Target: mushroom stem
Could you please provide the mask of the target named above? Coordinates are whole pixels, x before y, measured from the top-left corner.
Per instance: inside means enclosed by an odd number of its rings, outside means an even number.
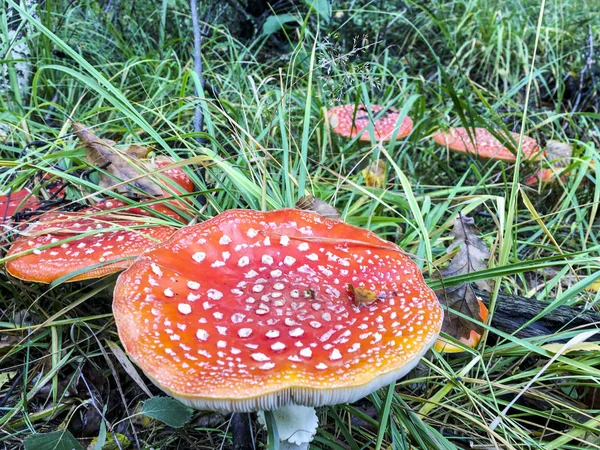
[[[279,450],[307,450],[316,432],[318,424],[318,419],[314,407],[301,406],[293,404],[289,404],[276,410],[271,411],[274,424],[280,441]],[[272,425],[264,418],[264,412],[260,411],[259,414],[266,424],[268,426]]]

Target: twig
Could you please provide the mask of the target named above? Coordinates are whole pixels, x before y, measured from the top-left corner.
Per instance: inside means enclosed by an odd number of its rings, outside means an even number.
[[[194,41],[194,69],[198,77],[199,82],[195,89],[196,98],[204,97],[204,86],[203,63],[201,50],[204,38],[204,34],[200,30],[196,0],[190,0],[190,5],[192,18],[192,22]],[[204,120],[201,102],[198,102],[195,108],[193,123],[195,133],[201,133],[203,129],[203,124]],[[203,144],[203,139],[199,137],[195,138],[199,144]],[[212,8],[207,13],[206,17],[207,19],[210,15]],[[202,29],[206,33],[206,24]]]
[[[578,94],[575,103],[572,109],[573,112],[577,111],[578,108],[581,101],[585,75],[588,70],[588,68],[593,79],[594,78],[593,69],[594,60],[593,58],[594,54],[594,50],[593,31],[590,23],[589,28],[588,43],[589,49],[586,60],[585,64],[580,73],[580,76]]]

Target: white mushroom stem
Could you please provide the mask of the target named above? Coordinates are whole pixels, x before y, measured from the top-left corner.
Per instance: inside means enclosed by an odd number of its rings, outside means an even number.
[[[318,424],[318,419],[314,408],[305,406],[291,404],[272,411],[271,411],[280,441],[280,450],[307,450],[316,432]],[[258,412],[261,423],[266,424],[264,411]]]

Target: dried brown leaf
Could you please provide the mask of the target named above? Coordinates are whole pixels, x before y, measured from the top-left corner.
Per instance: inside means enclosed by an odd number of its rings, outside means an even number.
[[[352,294],[354,303],[357,307],[369,305],[380,299],[375,291],[362,287],[355,287],[349,283],[347,287],[351,294]]]
[[[480,300],[476,297],[473,284],[484,290],[491,290],[491,284],[486,281],[479,281],[475,283],[470,283],[436,291],[437,296],[447,311],[445,315],[442,330],[457,339],[468,340],[472,330],[481,335],[484,329],[475,323],[451,313],[449,308],[480,321],[485,321],[487,317],[487,310],[482,311]],[[442,279],[487,269],[487,261],[490,256],[490,250],[482,239],[476,234],[480,231],[474,226],[474,219],[459,214],[450,233],[454,240],[447,250],[448,254],[454,252],[456,248],[460,247],[448,266],[440,272]]]
[[[548,141],[547,146],[548,160],[556,167],[565,167],[569,165],[572,155],[573,149],[571,145],[566,143],[550,140],[552,141]]]
[[[307,195],[299,199],[296,204],[296,208],[302,210],[306,210],[314,212],[324,217],[337,220],[341,220],[341,216],[337,210],[337,209],[325,202],[311,195]]]
[[[132,191],[134,186],[140,189],[150,196],[161,196],[163,191],[157,184],[146,177],[139,177],[149,170],[148,166],[138,158],[149,151],[145,148],[137,145],[131,146],[124,151],[114,147],[115,142],[111,140],[98,138],[90,129],[83,124],[73,121],[72,129],[85,146],[86,152],[86,161],[92,166],[106,168],[104,169],[115,177],[102,173],[99,176],[99,185],[104,188],[110,188],[122,182],[118,180],[126,181],[131,180],[129,184],[121,185],[116,189],[120,192]]]

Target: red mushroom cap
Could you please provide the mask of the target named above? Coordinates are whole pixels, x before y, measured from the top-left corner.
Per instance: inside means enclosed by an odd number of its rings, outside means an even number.
[[[181,167],[174,167],[176,168],[171,168],[161,171],[162,174],[174,181],[182,188],[181,193],[192,192],[196,189],[193,182]],[[159,169],[170,165],[174,163],[174,160],[172,158],[165,156],[160,156],[154,159],[154,166]]]
[[[504,145],[509,144],[511,148],[515,146],[508,143],[513,142],[508,137],[501,142],[488,130],[481,128],[477,128],[471,129],[471,136],[464,127],[450,129],[446,132],[442,132],[433,136],[435,142],[450,149],[459,152],[473,154],[481,158],[506,161],[516,161],[516,156]],[[524,135],[522,146],[523,159],[537,159],[541,156],[540,151],[540,147],[534,139]],[[520,139],[520,133],[510,133],[513,140],[518,143]],[[503,135],[503,131],[497,131],[496,134]]]
[[[385,107],[377,105],[371,105],[371,116],[369,114],[367,107],[362,104],[357,105],[356,114],[354,104],[349,104],[332,108],[327,113],[328,121],[334,132],[339,135],[348,138],[353,138],[358,135],[360,135],[359,141],[370,141],[371,137],[369,126],[371,123],[371,118],[376,116]],[[412,131],[413,121],[409,116],[405,116],[402,123],[398,126],[398,122],[400,115],[399,111],[394,108],[388,108],[385,112],[373,125],[374,136],[377,141],[387,141],[391,140],[395,130],[397,139],[405,137]]]
[[[108,200],[76,212],[51,212],[40,217],[39,221],[31,224],[25,235],[15,241],[8,252],[7,258],[29,250],[28,254],[9,260],[6,264],[7,271],[16,278],[32,282],[49,283],[78,271],[84,272],[66,280],[70,282],[99,277],[125,269],[131,265],[132,259],[121,259],[138,255],[156,243],[164,241],[174,233],[175,228],[168,226],[151,226],[151,214],[139,208],[129,208],[117,212],[112,210],[125,207],[127,203],[116,200]],[[178,216],[165,206],[157,204],[148,206],[170,216]],[[82,270],[96,265],[102,265],[87,271]],[[80,238],[70,239],[78,234],[86,234]],[[38,249],[43,246],[50,246],[44,249]]]
[[[35,196],[33,196],[30,190],[25,188],[5,195],[0,196],[0,222],[3,222],[15,215],[17,213],[28,209],[31,210],[36,210],[42,205]]]
[[[285,209],[271,212],[231,210],[200,224],[183,228],[166,241],[140,256],[129,269],[120,275],[115,288],[113,310],[121,341],[132,358],[156,384],[171,395],[194,407],[226,411],[271,410],[290,403],[313,406],[353,401],[405,375],[436,339],[442,324],[443,312],[433,291],[425,284],[419,268],[395,245],[379,238],[372,232],[304,211]],[[351,290],[359,288],[375,292],[378,298],[368,304],[356,305]]]

